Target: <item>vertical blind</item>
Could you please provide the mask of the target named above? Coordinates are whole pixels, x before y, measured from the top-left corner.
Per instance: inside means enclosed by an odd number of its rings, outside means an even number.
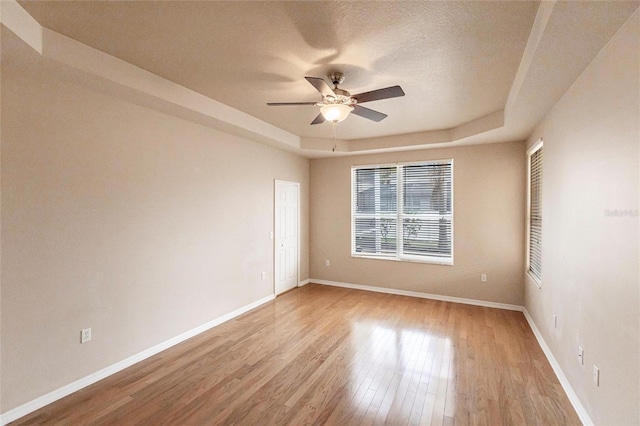
[[[453,160],[444,161],[386,166],[373,166],[353,167],[352,172],[352,256],[358,256],[392,258],[452,263],[453,217],[452,206]]]
[[[530,206],[529,217],[529,272],[539,283],[541,280],[542,265],[541,258],[542,220],[542,180],[543,158],[543,148],[540,147],[530,155],[530,183],[530,198],[529,202]]]

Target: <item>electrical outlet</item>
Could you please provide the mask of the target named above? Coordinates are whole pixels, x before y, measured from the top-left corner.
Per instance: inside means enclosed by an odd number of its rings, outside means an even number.
[[[326,267],[330,266],[330,260],[325,260],[325,266],[328,266]]]
[[[481,274],[480,279],[482,283],[486,283],[487,281],[487,275],[485,274]]]
[[[269,237],[272,241],[274,237],[274,233],[272,232],[269,233]]]
[[[557,328],[557,315],[554,314],[553,317],[553,327],[556,328]]]
[[[584,363],[584,351],[582,347],[580,345],[578,348],[578,361],[580,365],[583,365]]]
[[[91,328],[86,328],[88,329],[82,329],[81,332],[81,343],[85,343],[91,341]]]
[[[598,368],[594,363],[593,368],[593,381],[595,385],[599,387],[599,370]]]
[[[266,272],[261,272],[261,278],[262,280],[266,280]]]

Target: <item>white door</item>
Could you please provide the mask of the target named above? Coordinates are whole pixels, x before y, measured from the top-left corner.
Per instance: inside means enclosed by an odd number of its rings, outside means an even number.
[[[279,294],[296,287],[298,283],[299,211],[299,183],[280,181],[275,181],[275,278],[275,294]]]

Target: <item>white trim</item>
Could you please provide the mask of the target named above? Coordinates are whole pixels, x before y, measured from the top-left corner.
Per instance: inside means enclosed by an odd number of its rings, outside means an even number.
[[[539,279],[530,273],[530,241],[531,219],[531,156],[536,152],[543,147],[543,138],[541,137],[538,141],[529,148],[526,153],[527,157],[527,179],[526,186],[527,184],[526,213],[526,222],[525,227],[526,231],[525,248],[525,271],[529,276],[534,284],[540,289],[542,288],[541,278]]]
[[[541,138],[527,150],[527,156],[529,157],[539,149],[543,147],[543,138],[541,137]]]
[[[435,160],[425,160],[410,162],[399,162],[391,164],[357,165],[351,165],[350,206],[351,213],[350,245],[352,258],[366,258],[380,260],[389,260],[444,265],[450,266],[454,265],[454,202],[454,158]],[[402,253],[403,241],[402,222],[405,215],[401,213],[403,202],[403,175],[400,170],[406,166],[414,166],[416,165],[451,165],[451,171],[451,249],[450,256],[445,258],[434,256],[421,256]],[[356,174],[358,170],[367,169],[380,169],[383,168],[395,168],[397,179],[397,208],[395,213],[389,213],[357,214],[361,218],[386,218],[395,221],[397,234],[396,249],[395,254],[381,254],[371,253],[359,254],[356,250],[356,239],[354,235],[355,231],[356,215],[354,207],[355,183]],[[420,219],[432,216],[426,215],[417,215]],[[438,217],[444,215],[434,215]]]
[[[580,419],[583,425],[594,425],[587,411],[576,394],[550,349],[546,343],[543,337],[526,308],[524,308],[523,311],[525,317],[537,340],[559,381],[567,396]]]
[[[530,270],[528,265],[526,273],[529,278],[535,285],[538,289],[542,289],[542,285],[540,280],[532,274]],[[529,254],[527,252],[527,259],[529,258]],[[527,248],[529,246],[528,242],[527,244]],[[527,239],[529,238],[528,236]]]
[[[394,167],[408,165],[419,165],[428,163],[431,164],[446,164],[452,161],[452,158],[443,158],[439,159],[427,160],[422,160],[407,162],[401,162],[374,164],[352,164],[351,169],[372,168],[377,168]]]
[[[449,266],[453,265],[453,258],[446,258],[444,259],[433,256],[420,256],[402,255],[401,257],[395,256],[378,255],[372,254],[360,255],[352,254],[351,257],[364,259],[385,260],[399,262],[422,263],[438,265],[444,265]]]
[[[274,179],[274,192],[273,196],[274,202],[273,208],[274,214],[273,233],[274,231],[273,248],[273,290],[276,295],[277,266],[276,261],[276,251],[277,249],[276,244],[277,240],[276,223],[276,201],[277,191],[276,191],[278,184],[292,185],[296,187],[297,195],[297,221],[296,225],[297,253],[297,277],[296,281],[299,287],[300,279],[300,257],[301,239],[300,234],[301,212],[300,193],[301,195],[301,186],[300,182]],[[285,291],[291,290],[289,289]]]
[[[311,281],[310,279],[306,279],[298,283],[298,287],[301,287],[310,283]]]
[[[33,412],[70,394],[86,387],[133,365],[169,348],[186,340],[258,307],[274,299],[275,295],[272,294],[208,322],[134,355],[51,392],[15,408],[5,413],[0,414],[1,425],[5,425]]]
[[[421,298],[465,304],[493,308],[516,311],[523,311],[524,307],[520,305],[515,305],[496,302],[487,301],[450,296],[440,295],[381,287],[370,286],[316,279],[311,278],[309,282],[325,285],[361,290],[398,295]]]

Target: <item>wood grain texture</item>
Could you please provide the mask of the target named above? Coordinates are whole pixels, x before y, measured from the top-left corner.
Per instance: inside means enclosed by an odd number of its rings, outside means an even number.
[[[581,424],[537,342],[522,313],[453,303],[309,284],[282,295],[273,301],[137,364],[16,421],[15,425],[48,424],[84,425],[227,424],[293,425],[314,424],[347,425],[351,424],[496,425],[518,425]]]

